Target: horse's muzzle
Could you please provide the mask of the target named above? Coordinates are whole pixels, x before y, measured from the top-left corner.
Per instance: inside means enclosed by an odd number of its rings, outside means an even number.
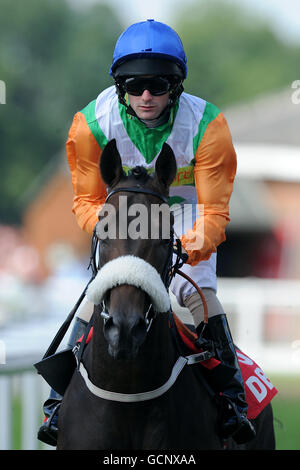
[[[118,314],[111,314],[104,324],[104,336],[108,343],[108,353],[115,359],[120,359],[127,360],[134,359],[137,355],[141,346],[144,342],[147,335],[147,321],[138,314],[129,316]]]

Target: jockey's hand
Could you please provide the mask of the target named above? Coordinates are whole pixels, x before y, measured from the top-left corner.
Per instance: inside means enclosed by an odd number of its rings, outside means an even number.
[[[187,264],[188,258],[188,254],[184,248],[182,246],[182,258],[185,264],[186,262]]]
[[[185,249],[184,249],[181,244],[181,258],[184,263],[186,263],[188,259],[188,254]],[[175,254],[178,254],[178,248],[177,244],[174,244],[173,246],[173,250]]]

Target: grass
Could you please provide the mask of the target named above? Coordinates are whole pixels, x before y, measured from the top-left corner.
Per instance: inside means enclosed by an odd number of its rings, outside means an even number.
[[[13,450],[17,450],[21,449],[21,402],[20,398],[15,396],[13,399],[12,421],[12,430],[13,438],[12,436],[13,442]]]
[[[300,433],[299,429],[300,413],[300,399],[296,400],[291,400],[276,398],[273,399],[273,410],[275,419],[274,424],[276,440],[276,450],[300,450]]]
[[[22,407],[21,400],[19,396],[14,396],[13,400],[12,419],[12,450],[22,450]],[[42,448],[42,443],[38,441],[38,449],[41,450]],[[41,412],[40,424],[41,424],[44,417]]]
[[[269,375],[271,382],[276,386],[278,393],[272,402],[274,417],[274,425],[276,440],[276,450],[300,450],[300,375],[287,376]]]

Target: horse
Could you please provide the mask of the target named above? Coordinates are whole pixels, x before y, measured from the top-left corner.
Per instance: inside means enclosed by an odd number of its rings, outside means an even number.
[[[150,175],[143,167],[135,167],[128,176],[124,172],[116,143],[113,139],[104,148],[100,161],[100,173],[108,189],[108,198],[99,215],[97,233],[99,240],[99,270],[86,294],[95,304],[93,316],[93,333],[89,342],[85,345],[77,367],[63,398],[59,413],[57,450],[159,450],[178,449],[219,450],[224,449],[224,443],[218,434],[218,410],[213,396],[209,393],[205,382],[194,369],[200,365],[191,365],[188,359],[180,355],[170,331],[170,302],[167,289],[173,251],[172,214],[168,208],[165,212],[150,210],[155,206],[159,209],[167,206],[169,188],[176,175],[176,160],[172,150],[166,143],[157,157],[154,174]],[[229,438],[227,448],[270,448],[274,447],[271,408],[269,404],[255,421],[257,436],[249,445],[238,446]],[[141,237],[128,237],[121,226],[122,216],[127,224],[126,229],[133,224],[149,236]],[[147,209],[146,216],[137,223],[133,217],[136,204]],[[157,237],[148,235],[154,226]],[[163,221],[167,225],[165,237],[162,229]]]

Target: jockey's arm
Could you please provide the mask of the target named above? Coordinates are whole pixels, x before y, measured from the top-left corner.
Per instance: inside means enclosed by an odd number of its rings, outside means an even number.
[[[74,196],[72,209],[75,216],[80,227],[91,235],[98,220],[98,214],[105,201],[107,194],[105,184],[100,176],[99,163],[101,150],[89,127],[83,114],[79,112],[75,114],[70,130],[66,146],[67,157],[72,177],[72,181]]]
[[[188,231],[181,238],[182,245],[189,257],[187,263],[193,265],[197,265],[200,261],[209,259],[210,255],[216,251],[218,245],[226,239],[225,232],[225,228],[229,221],[229,201],[232,193],[234,180],[236,172],[236,154],[233,146],[230,132],[225,118],[221,112],[217,117],[209,123],[202,139],[196,152],[195,159],[194,175],[197,194],[197,200],[198,204],[203,204],[203,214],[198,217],[194,224],[193,229]],[[204,220],[204,230],[202,230],[203,224]]]

